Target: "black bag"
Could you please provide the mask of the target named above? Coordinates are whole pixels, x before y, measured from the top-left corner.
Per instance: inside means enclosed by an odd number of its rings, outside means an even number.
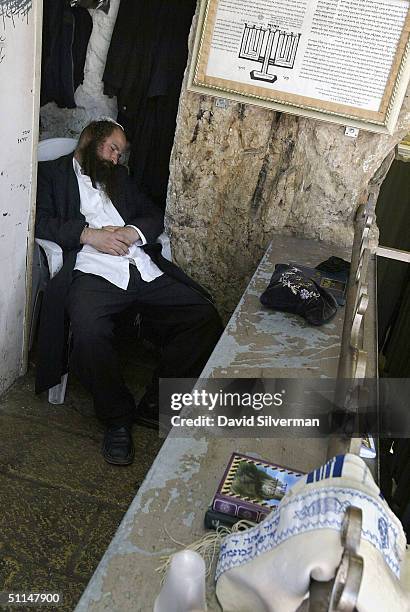
[[[337,303],[332,294],[305,275],[297,267],[284,264],[277,264],[268,286],[260,297],[260,301],[263,305],[276,310],[298,314],[305,318],[310,324],[318,326],[330,321],[337,312]]]

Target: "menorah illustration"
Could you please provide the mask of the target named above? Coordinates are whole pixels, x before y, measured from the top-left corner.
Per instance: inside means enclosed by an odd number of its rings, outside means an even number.
[[[269,66],[275,66],[293,69],[300,37],[300,34],[296,34],[282,30],[276,26],[268,24],[267,27],[245,24],[239,55],[240,58],[262,63],[262,67],[261,71],[253,70],[250,73],[250,77],[255,80],[262,80],[268,82],[273,83],[277,80],[277,76],[268,72]]]

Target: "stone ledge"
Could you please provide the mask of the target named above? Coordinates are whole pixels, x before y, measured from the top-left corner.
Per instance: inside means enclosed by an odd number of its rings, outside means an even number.
[[[320,465],[326,458],[327,440],[319,438],[255,439],[207,438],[201,429],[194,430],[190,438],[180,438],[173,428],[126,514],[117,532],[76,608],[76,612],[89,612],[119,610],[123,612],[152,611],[154,601],[160,589],[160,577],[155,570],[161,563],[161,557],[178,551],[175,541],[188,545],[204,535],[203,519],[231,453],[235,451],[266,458],[306,472]],[[333,254],[349,259],[349,251],[323,243],[291,237],[277,237],[268,249],[229,322],[201,377],[336,377],[343,321],[343,308],[330,323],[320,328],[314,328],[298,317],[265,309],[259,304],[259,296],[269,281],[275,263],[294,261],[313,267]],[[208,611],[220,610],[211,578],[207,585]]]

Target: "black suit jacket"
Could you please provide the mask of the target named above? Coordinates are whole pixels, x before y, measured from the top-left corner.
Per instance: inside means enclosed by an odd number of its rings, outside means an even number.
[[[80,197],[77,179],[73,167],[73,153],[55,160],[39,163],[37,192],[36,237],[54,241],[63,248],[63,267],[49,282],[42,303],[38,340],[38,351],[36,377],[36,392],[41,392],[59,383],[61,376],[66,370],[66,346],[65,305],[78,252],[83,247],[80,243],[80,236],[87,223],[80,211]],[[148,244],[143,247],[160,269],[164,272],[197,290],[210,300],[209,294],[176,266],[161,256],[161,245],[154,242],[163,229],[163,219],[162,214],[149,199],[139,191],[123,166],[117,166],[118,186],[117,196],[114,204],[125,223],[139,227],[146,237]]]

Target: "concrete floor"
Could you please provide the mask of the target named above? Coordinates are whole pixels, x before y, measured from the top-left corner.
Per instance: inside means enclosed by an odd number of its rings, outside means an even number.
[[[35,592],[60,592],[64,603],[56,609],[62,612],[73,610],[162,444],[156,432],[140,427],[133,428],[136,453],[134,465],[124,467],[111,466],[104,461],[100,452],[104,428],[94,417],[91,398],[74,377],[70,375],[65,404],[60,406],[53,406],[48,403],[46,394],[34,395],[34,370],[31,366],[27,375],[18,380],[0,399],[0,591]],[[155,360],[153,352],[145,348],[136,350],[131,361],[125,358],[132,373],[130,385],[137,396],[141,395],[146,381],[150,378]],[[0,610],[27,610],[16,606],[8,608],[0,606]]]

